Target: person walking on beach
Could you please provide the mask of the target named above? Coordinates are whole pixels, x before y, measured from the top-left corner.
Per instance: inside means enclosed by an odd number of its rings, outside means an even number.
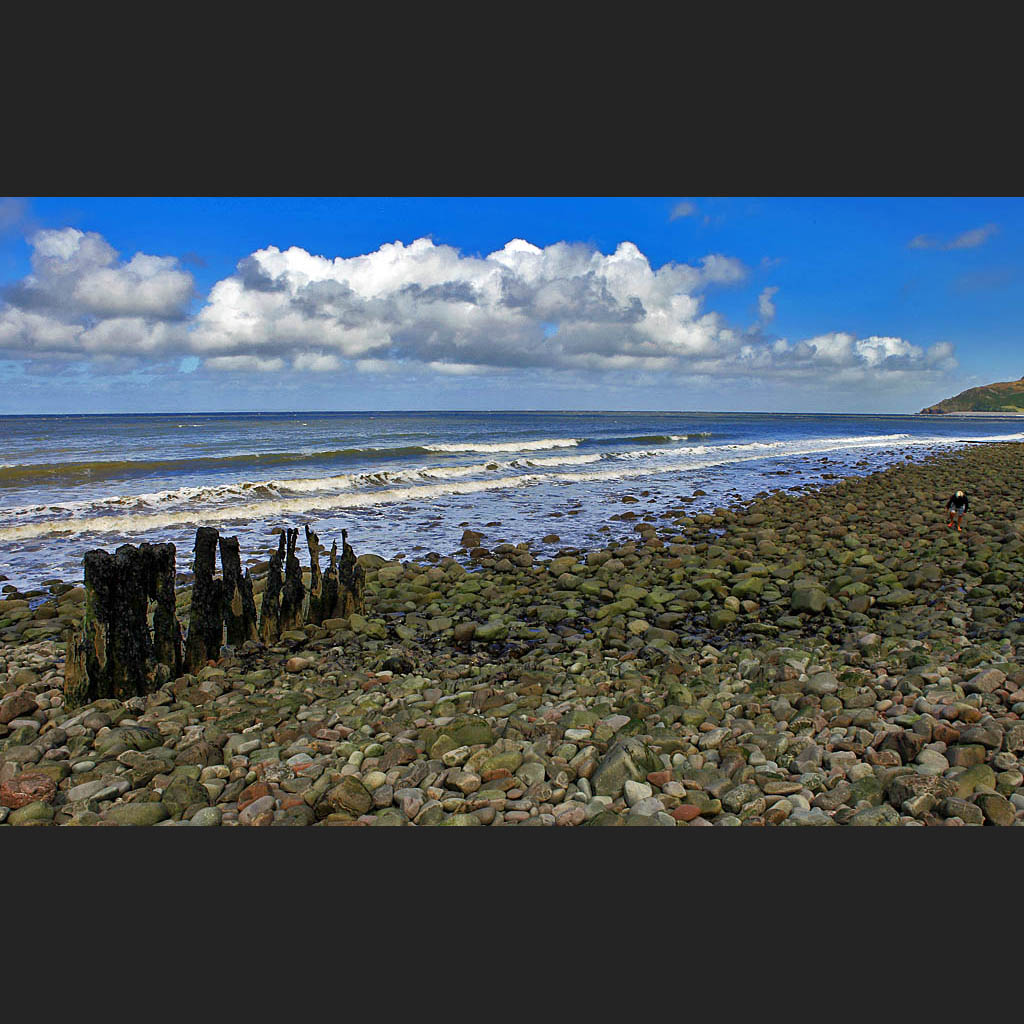
[[[955,517],[958,532],[962,532],[961,522],[965,513],[968,511],[968,500],[966,494],[961,490],[957,490],[947,503],[947,507],[949,514],[948,528],[953,526]]]

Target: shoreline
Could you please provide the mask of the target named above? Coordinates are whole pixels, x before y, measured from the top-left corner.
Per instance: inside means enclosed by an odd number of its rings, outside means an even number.
[[[975,417],[999,419],[1007,418],[1011,419],[1018,418],[1024,418],[1024,412],[1019,412],[1001,411],[997,412],[971,411],[966,410],[930,413],[923,410],[918,413],[913,415],[922,415],[939,418],[948,418]]]
[[[667,505],[623,504],[619,535],[602,548],[537,559],[522,542],[475,554],[471,573],[452,555],[402,563],[364,556],[367,614],[330,629],[308,626],[273,647],[236,650],[194,677],[182,677],[142,699],[101,701],[68,714],[61,704],[63,646],[38,634],[11,645],[0,626],[0,820],[8,824],[476,825],[1023,824],[1024,648],[1021,601],[1011,586],[1024,565],[1019,442],[987,442],[788,492],[780,489],[710,512],[692,513],[678,497]],[[944,529],[945,499],[959,486],[972,496],[964,534]],[[0,623],[19,607],[17,599],[0,602]]]
[[[351,452],[328,421],[292,426],[272,442],[249,444],[241,423],[220,446],[228,459],[221,467],[206,448],[191,450],[207,434],[188,420],[155,431],[124,427],[133,436],[141,430],[144,439],[115,455],[128,461],[104,462],[112,453],[95,451],[92,441],[76,455],[72,474],[18,481],[7,494],[3,529],[7,581],[26,591],[49,579],[80,580],[81,558],[88,549],[141,541],[174,542],[184,563],[189,560],[196,525],[212,525],[239,536],[243,552],[261,550],[270,540],[268,528],[299,519],[328,537],[346,527],[360,549],[393,558],[400,550],[417,556],[416,544],[447,552],[459,540],[454,525],[463,519],[504,520],[508,541],[526,540],[553,510],[580,503],[583,510],[563,523],[569,544],[600,544],[608,501],[615,492],[653,484],[656,495],[672,496],[676,473],[727,502],[737,490],[746,495],[777,483],[775,467],[814,475],[815,451],[841,464],[834,472],[845,476],[861,460],[883,465],[895,455],[884,449],[955,445],[966,437],[1015,432],[1015,421],[977,418],[947,421],[919,415],[893,417],[749,414],[673,414],[667,419],[620,422],[556,415],[543,424],[500,414],[472,414],[468,427],[459,415],[418,424],[394,423],[390,426],[415,432],[390,436],[387,418],[369,417]],[[475,444],[505,450],[526,435],[552,442],[553,451],[472,454]],[[39,459],[44,469],[58,456],[32,445],[25,429],[26,461],[12,454],[10,461],[29,468]],[[406,437],[439,453],[392,457]],[[569,438],[581,451],[561,452],[557,446]],[[110,466],[124,466],[124,480],[106,471]],[[286,455],[304,468],[277,466]],[[319,466],[317,455],[345,457]],[[195,434],[183,452],[178,444]],[[70,444],[82,431],[68,433]]]
[[[719,462],[696,468],[705,479],[682,488],[666,473],[653,472],[618,478],[618,494],[597,494],[595,503],[608,510],[638,493],[647,505],[691,503],[701,511],[748,501],[768,488],[783,489],[782,477],[796,483],[785,490],[810,492],[850,475],[867,475],[905,459],[909,453],[916,461],[933,451],[895,441],[892,447],[871,452],[853,451],[794,453],[778,458],[766,455],[763,461],[773,466],[756,471],[754,480],[708,480],[723,469]],[[450,522],[449,543],[466,527],[482,531],[488,543],[527,543],[537,555],[553,556],[558,548],[544,539],[561,528],[571,535],[557,541],[582,549],[603,543],[614,529],[615,514],[595,517],[586,507],[587,496],[570,496],[568,504],[544,511],[538,509],[532,519],[512,511],[512,522],[502,522],[506,517],[501,508],[486,508],[487,504],[506,490],[497,486],[463,498],[474,498],[480,507],[448,510]],[[392,541],[388,552],[388,538],[381,538],[377,524],[363,524],[357,517],[346,524],[353,537],[364,531],[371,536],[364,542],[388,560],[417,561],[446,549],[438,537],[407,536],[404,543]],[[14,576],[0,576],[0,593],[46,600],[49,585],[82,586],[80,558],[75,576],[56,567],[48,571],[8,569]],[[80,552],[96,547],[112,552],[123,543],[160,542],[171,538],[146,532],[95,539]],[[180,563],[189,564],[195,527],[212,523],[197,521],[185,537],[174,537]],[[299,527],[304,521],[330,538],[330,512],[314,518],[300,516]],[[256,544],[242,566],[247,569],[267,558],[277,544],[265,542],[261,558]],[[265,525],[274,524],[274,536],[288,516],[252,520]],[[219,528],[224,536],[239,532],[239,523],[230,521]],[[441,557],[466,560],[464,549],[456,548]],[[177,573],[179,590],[186,585],[190,574],[185,568]],[[529,536],[523,536],[523,530],[530,521],[534,524]],[[416,541],[433,540],[433,549]],[[742,462],[727,466],[734,470],[744,468]],[[216,508],[210,514],[216,526]],[[459,496],[442,494],[442,500]],[[396,498],[395,507],[406,503]],[[66,539],[57,533],[58,542]]]

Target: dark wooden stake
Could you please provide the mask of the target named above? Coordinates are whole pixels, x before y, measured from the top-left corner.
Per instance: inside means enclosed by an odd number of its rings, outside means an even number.
[[[283,532],[279,538],[278,551],[271,556],[261,608],[259,627],[259,639],[268,645],[276,642],[280,635],[282,577],[285,548],[285,536]]]
[[[72,627],[64,631],[64,638],[66,646],[64,697],[66,707],[70,709],[87,702],[89,682],[87,672],[86,659],[85,622],[83,619],[83,634],[78,634]]]
[[[229,645],[238,646],[249,640],[258,640],[256,613],[250,574],[242,575],[238,537],[221,537],[219,541],[223,582],[223,615],[226,628],[226,641]]]
[[[195,673],[202,669],[208,661],[219,659],[223,633],[222,592],[222,581],[213,579],[219,533],[216,528],[200,527],[197,531],[194,550],[195,556],[191,608],[188,635],[185,648],[184,669],[186,673]]]
[[[320,626],[324,618],[323,591],[323,580],[319,563],[319,556],[321,549],[318,535],[309,529],[308,523],[304,527],[307,545],[310,556],[311,576],[308,607],[306,622]]]
[[[347,617],[354,613],[365,614],[363,591],[365,578],[364,569],[358,564],[353,550],[347,542],[347,531],[342,529],[343,551],[339,564],[339,596],[337,604],[337,617]]]
[[[127,699],[150,692],[154,685],[153,670],[155,666],[147,619],[147,577],[145,561],[139,549],[131,545],[123,545],[112,555],[99,549],[88,552],[83,559],[86,595],[82,639],[69,644],[70,686],[66,667],[65,700],[70,708],[102,698]]]
[[[337,559],[337,546],[336,541],[332,543],[329,566],[323,577],[323,589],[321,597],[322,618],[321,622],[335,616],[339,593],[339,585]]]
[[[139,546],[145,565],[148,597],[155,601],[153,620],[153,657],[156,663],[166,665],[172,679],[182,675],[182,632],[176,611],[175,593],[176,553],[175,545],[171,543],[152,545],[144,543]]]
[[[285,564],[285,579],[282,592],[281,609],[281,632],[301,627],[303,623],[302,616],[305,591],[302,579],[301,565],[295,553],[298,534],[298,528],[287,530],[287,552]]]

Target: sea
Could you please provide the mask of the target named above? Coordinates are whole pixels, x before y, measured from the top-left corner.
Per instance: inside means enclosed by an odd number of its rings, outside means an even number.
[[[96,547],[112,551],[124,543],[173,541],[180,573],[190,569],[196,527],[213,526],[239,539],[245,563],[262,560],[278,545],[274,528],[297,527],[308,524],[328,547],[345,529],[356,552],[418,561],[458,553],[465,527],[480,531],[485,547],[526,542],[541,557],[569,547],[589,548],[634,535],[636,520],[657,521],[670,506],[700,513],[777,489],[795,497],[848,475],[870,473],[896,462],[984,441],[1023,440],[1021,419],[1007,416],[859,415],[674,412],[439,412],[411,411],[11,416],[0,417],[0,576],[23,591],[54,580],[81,581],[83,554]],[[611,518],[632,510],[635,519]]]

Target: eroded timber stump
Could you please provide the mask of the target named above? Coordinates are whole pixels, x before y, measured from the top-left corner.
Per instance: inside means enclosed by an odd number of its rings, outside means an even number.
[[[303,624],[303,606],[305,595],[301,564],[295,553],[298,534],[298,528],[287,530],[287,551],[285,563],[285,578],[282,593],[280,619],[280,628],[282,632],[293,629],[300,628]]]
[[[310,568],[311,574],[306,622],[319,626],[324,621],[324,584],[319,563],[319,555],[322,548],[318,535],[305,524],[304,529],[310,557]]]
[[[238,537],[221,537],[219,543],[223,582],[223,617],[226,628],[226,643],[238,646],[249,640],[256,641],[258,636],[252,581],[249,573],[242,575]]]
[[[153,545],[144,542],[140,547],[146,574],[147,595],[156,602],[153,617],[153,658],[156,663],[166,665],[171,679],[182,675],[182,632],[176,611],[175,591],[176,551],[173,542]]]
[[[72,707],[103,698],[125,699],[152,691],[156,686],[154,651],[147,620],[149,587],[148,558],[133,545],[121,545],[112,556],[101,548],[87,552],[84,558],[85,605],[81,638],[69,637],[65,676],[65,701]]]
[[[268,645],[275,643],[280,636],[281,622],[281,602],[282,578],[285,549],[285,536],[283,532],[279,537],[278,551],[271,555],[261,608],[259,626],[259,640]]]
[[[219,659],[223,633],[222,581],[214,579],[214,571],[219,532],[215,527],[201,527],[197,530],[194,552],[194,574],[188,636],[185,649],[184,670],[188,673],[195,673],[204,667],[209,660]]]
[[[339,591],[334,616],[339,617],[348,617],[354,613],[365,614],[364,593],[365,572],[362,566],[358,564],[354,551],[347,541],[347,531],[342,529],[343,551],[338,568],[338,581]]]

